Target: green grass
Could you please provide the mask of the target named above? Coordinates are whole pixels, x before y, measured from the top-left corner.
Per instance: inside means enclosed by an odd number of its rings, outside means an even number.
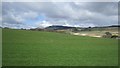
[[[96,38],[89,37],[75,36],[70,35],[66,34],[55,33],[51,32],[33,31],[17,30],[3,29],[3,66],[114,66],[118,65],[118,41],[114,39]]]

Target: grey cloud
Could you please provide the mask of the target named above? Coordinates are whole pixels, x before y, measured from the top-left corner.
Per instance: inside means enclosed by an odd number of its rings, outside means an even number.
[[[86,5],[89,6],[87,9],[93,12],[101,13],[102,14],[110,16],[111,15],[112,16],[113,15],[117,15],[118,11],[118,3],[116,2],[102,2],[98,3],[90,3]]]
[[[3,27],[6,26],[10,26],[11,27],[16,26],[14,27],[18,26],[22,26],[23,24],[27,24],[23,22],[27,21],[25,20],[31,19],[35,19],[38,15],[35,11],[31,10],[30,11],[27,7],[26,8],[24,4],[20,3],[12,3],[6,2],[2,4],[2,19]]]
[[[46,22],[42,22],[40,21],[34,23],[39,23],[40,25],[43,24],[43,27],[45,23],[48,24],[54,24],[76,26],[83,26],[81,25],[88,26],[97,26],[112,25],[117,24],[117,19],[116,19],[118,15],[118,3],[116,2],[17,2],[13,3],[8,2],[4,2],[2,6],[3,7],[2,12],[3,10],[2,16],[3,14],[3,23],[14,24],[20,23],[22,24],[26,24],[25,21],[27,21],[29,19],[33,20],[37,20],[37,17],[41,15],[44,15],[46,18],[47,23]]]

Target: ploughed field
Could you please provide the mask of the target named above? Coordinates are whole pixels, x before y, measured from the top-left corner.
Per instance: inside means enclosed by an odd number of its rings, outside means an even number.
[[[3,54],[3,66],[117,66],[118,64],[118,40],[114,39],[98,38],[89,37],[83,36],[75,36],[67,34],[58,33],[52,32],[36,31],[18,30],[7,29],[3,29],[2,34],[3,34],[2,37],[3,46],[2,44]]]

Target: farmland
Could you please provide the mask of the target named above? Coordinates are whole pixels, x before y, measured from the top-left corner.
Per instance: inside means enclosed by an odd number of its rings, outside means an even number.
[[[3,29],[3,47],[2,45],[3,51],[3,66],[117,66],[118,64],[118,40],[114,39],[102,38],[97,38],[82,36],[77,36],[66,34],[52,32],[38,31],[17,30],[9,29]]]

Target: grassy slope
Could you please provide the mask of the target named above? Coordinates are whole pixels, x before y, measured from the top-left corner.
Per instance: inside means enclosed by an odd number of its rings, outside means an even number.
[[[117,40],[113,39],[94,38],[88,37],[75,36],[64,34],[54,33],[48,32],[30,31],[15,30],[11,30],[7,29],[8,30],[3,29],[3,65],[6,66],[13,66],[11,65],[18,66],[28,66],[50,66],[48,65],[55,66],[59,65],[66,66],[96,66],[94,65],[103,66],[113,66],[119,64],[117,63],[118,59],[118,47]]]

